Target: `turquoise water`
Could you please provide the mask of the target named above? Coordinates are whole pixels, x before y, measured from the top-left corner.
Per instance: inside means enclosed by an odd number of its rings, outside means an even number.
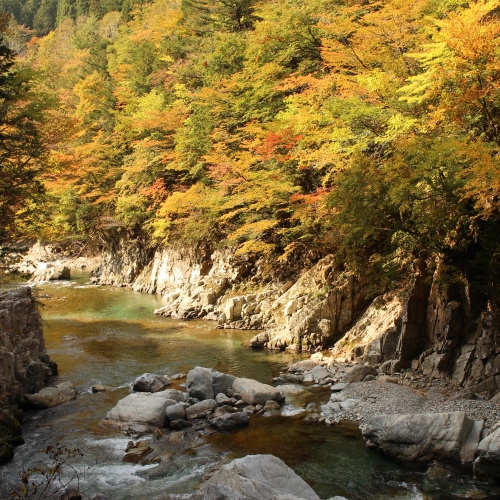
[[[0,493],[5,493],[15,486],[18,471],[47,460],[38,450],[56,441],[85,450],[78,466],[84,469],[93,465],[82,481],[88,495],[99,494],[108,499],[162,498],[167,492],[186,493],[193,489],[210,466],[220,461],[255,453],[270,453],[281,458],[309,483],[323,499],[342,494],[350,499],[383,498],[491,498],[498,492],[471,481],[471,471],[447,467],[432,475],[427,469],[404,466],[367,449],[356,426],[348,424],[331,427],[304,424],[302,415],[252,419],[249,427],[229,433],[216,433],[202,437],[189,453],[176,457],[176,472],[154,480],[144,478],[149,468],[120,462],[129,439],[103,424],[104,417],[117,401],[129,393],[133,380],[144,372],[168,374],[187,371],[197,365],[270,383],[279,372],[300,356],[283,353],[279,354],[252,350],[245,345],[255,332],[215,329],[213,322],[184,322],[154,316],[151,312],[162,304],[157,296],[136,293],[128,289],[87,285],[85,275],[69,282],[45,284],[35,289],[42,306],[46,346],[50,355],[59,365],[60,379],[72,381],[80,394],[76,401],[46,411],[27,413],[25,425],[27,444],[17,449],[15,460],[0,469]],[[98,382],[109,388],[109,392],[93,394],[90,387]]]

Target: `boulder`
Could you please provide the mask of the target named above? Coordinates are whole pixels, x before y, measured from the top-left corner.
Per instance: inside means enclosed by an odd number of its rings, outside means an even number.
[[[40,263],[38,267],[30,281],[32,283],[47,281],[52,280],[66,280],[70,279],[70,269],[64,265],[58,264],[44,263]]]
[[[164,426],[166,418],[166,409],[169,405],[168,398],[163,397],[163,392],[158,393],[137,393],[131,394],[120,400],[114,408],[107,413],[107,419],[109,420],[132,423],[150,424],[156,426]]]
[[[77,393],[72,383],[70,382],[65,382],[59,384],[54,387],[47,387],[43,389],[35,394],[25,394],[24,397],[28,405],[29,406],[37,408],[49,408],[57,406],[69,401],[76,399]]]
[[[377,370],[374,367],[366,365],[356,365],[349,370],[344,376],[342,380],[343,383],[347,383],[362,382],[366,376],[371,375],[377,376],[378,374]]]
[[[221,373],[213,371],[212,383],[212,387],[216,395],[220,393],[227,394],[227,390],[231,388],[236,377],[232,375]]]
[[[158,392],[164,389],[171,384],[171,380],[168,377],[164,376],[147,373],[145,373],[136,379],[133,385],[133,390],[137,392],[152,392],[150,393]]]
[[[474,463],[474,475],[477,479],[490,481],[493,482],[500,482],[499,474],[500,468],[500,425],[497,424],[497,428],[483,439],[479,444],[477,451],[477,457]]]
[[[321,366],[317,366],[313,368],[311,373],[314,380],[323,380],[331,375],[330,371],[325,368]]]
[[[186,417],[186,412],[184,406],[181,404],[177,403],[177,404],[169,406],[166,409],[166,415],[168,419],[172,422],[181,419],[185,419]]]
[[[235,413],[226,413],[211,419],[209,421],[212,426],[220,430],[230,429],[236,427],[248,425],[249,419],[247,413],[243,412],[239,412]]]
[[[212,384],[213,372],[209,369],[201,367],[196,367],[188,372],[186,380],[186,387],[191,397],[196,398],[201,401],[209,399],[214,399],[215,393]]]
[[[218,406],[216,401],[212,399],[207,399],[186,408],[185,412],[188,419],[205,418],[208,412],[212,412],[216,410]]]
[[[237,378],[233,383],[233,389],[239,394],[246,403],[254,405],[260,404],[264,404],[269,400],[281,401],[285,400],[282,394],[276,387],[261,383],[255,380],[246,378]]]
[[[207,499],[211,498],[247,500],[268,500],[272,498],[278,498],[292,500],[319,500],[319,497],[306,482],[302,479],[280,459],[271,455],[250,455],[243,458],[234,460],[228,464],[221,467],[209,480],[202,484],[197,494],[201,498]]]
[[[463,412],[455,412],[451,413],[423,414],[389,415],[383,415],[372,417],[361,429],[368,447],[378,449],[386,454],[401,460],[425,462],[435,460],[470,461],[474,451],[478,446],[481,425],[477,425]]]

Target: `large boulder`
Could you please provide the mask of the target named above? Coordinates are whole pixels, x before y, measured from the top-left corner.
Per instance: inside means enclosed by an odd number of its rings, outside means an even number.
[[[373,367],[368,365],[356,365],[349,370],[344,376],[342,380],[343,383],[349,383],[362,382],[366,376],[370,375],[377,376],[378,374],[377,370]]]
[[[319,496],[312,490],[310,486],[280,459],[271,455],[250,455],[243,458],[234,460],[228,464],[221,467],[209,480],[202,484],[198,493],[199,498],[209,499],[252,500],[269,500],[273,498],[281,498],[289,500],[319,500]]]
[[[27,406],[43,409],[57,406],[69,401],[76,399],[77,393],[72,383],[70,382],[65,382],[59,384],[54,387],[47,387],[34,394],[25,394],[24,397],[27,403]]]
[[[261,383],[255,380],[246,378],[237,378],[233,383],[233,388],[242,398],[246,402],[251,405],[264,404],[269,400],[282,401],[284,400],[283,394],[275,387]]]
[[[164,376],[147,373],[145,373],[136,379],[133,385],[133,390],[137,392],[158,392],[164,389],[171,384],[171,380],[168,377]]]
[[[115,407],[108,412],[106,417],[108,420],[132,423],[150,424],[156,426],[164,426],[166,418],[166,409],[170,404],[169,399],[164,397],[164,392],[158,393],[136,393],[128,395],[117,403]]]
[[[477,479],[495,482],[500,482],[499,472],[500,470],[500,427],[499,422],[496,429],[485,437],[479,444],[477,451],[477,457],[474,463],[474,475]]]
[[[370,448],[378,449],[386,454],[401,460],[424,462],[434,460],[472,461],[478,444],[482,428],[482,421],[474,422],[463,412],[455,412],[451,413],[391,415],[384,415],[372,417],[361,429],[367,445]]]
[[[211,369],[200,367],[196,367],[188,372],[186,380],[186,387],[190,396],[199,400],[214,399],[215,393],[212,385],[213,373]]]

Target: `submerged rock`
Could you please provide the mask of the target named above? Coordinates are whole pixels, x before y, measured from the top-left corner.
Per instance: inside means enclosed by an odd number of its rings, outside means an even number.
[[[235,413],[226,413],[216,417],[209,420],[210,424],[217,429],[222,430],[230,429],[236,427],[248,425],[249,421],[248,416],[246,412],[237,412]]]
[[[378,449],[386,454],[401,460],[422,462],[434,460],[471,461],[477,448],[482,428],[482,420],[476,423],[463,412],[455,412],[451,413],[390,415],[373,416],[361,429],[367,445],[370,448]]]
[[[311,487],[280,459],[271,455],[250,455],[243,458],[234,460],[228,464],[221,467],[209,480],[202,484],[195,497],[202,499],[260,500],[270,500],[271,498],[293,500],[319,500],[319,496],[313,491]]]

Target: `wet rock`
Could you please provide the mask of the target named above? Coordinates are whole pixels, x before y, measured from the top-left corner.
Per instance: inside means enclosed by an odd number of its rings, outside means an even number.
[[[110,390],[110,388],[105,386],[101,384],[96,384],[92,386],[92,393],[95,393],[106,392]]]
[[[122,460],[124,462],[137,464],[141,463],[145,463],[145,459],[150,453],[154,451],[154,448],[149,445],[151,444],[147,441],[141,441],[134,443],[132,442],[127,446],[126,453]]]
[[[145,373],[136,379],[133,385],[133,390],[137,392],[152,392],[150,393],[158,392],[164,389],[171,384],[171,380],[168,377],[164,376],[147,373]]]
[[[181,430],[192,426],[192,423],[187,421],[183,419],[179,419],[170,422],[170,429]]]
[[[500,467],[500,422],[496,429],[485,437],[479,444],[477,451],[477,457],[474,463],[474,474],[475,478],[492,482],[500,482],[499,473]]]
[[[209,421],[212,426],[220,430],[224,430],[229,429],[236,427],[248,425],[249,421],[248,416],[246,412],[237,412],[235,413],[226,413],[211,419]]]
[[[194,497],[208,499],[212,498],[229,499],[268,500],[272,498],[318,500],[319,498],[309,485],[281,460],[271,455],[250,455],[243,458],[234,460],[228,464],[223,466],[207,481],[203,483]]]
[[[284,398],[281,392],[276,388],[270,385],[264,384],[252,379],[242,378],[237,378],[233,384],[233,389],[240,394],[242,398],[246,403],[254,405],[259,404],[265,404],[268,400],[283,401]]]
[[[76,399],[77,394],[72,382],[65,382],[52,387],[47,387],[35,394],[25,394],[24,398],[25,398],[27,406],[44,409],[45,408],[49,408],[57,406],[69,401]]]
[[[384,415],[372,417],[361,429],[367,445],[370,448],[378,449],[386,454],[405,461],[413,461],[448,460],[459,461],[471,458],[470,450],[476,448],[479,441],[480,432],[478,433],[473,421],[463,412],[447,413],[394,415]]]
[[[215,411],[218,407],[217,402],[212,399],[206,399],[199,402],[187,408],[186,409],[186,415],[188,419],[205,418],[207,413]]]
[[[366,376],[371,375],[377,376],[378,374],[377,370],[374,367],[366,365],[356,365],[349,370],[344,376],[342,380],[343,383],[349,383],[362,382]]]
[[[13,458],[14,454],[14,447],[3,439],[0,439],[0,464],[3,464],[9,461]]]

